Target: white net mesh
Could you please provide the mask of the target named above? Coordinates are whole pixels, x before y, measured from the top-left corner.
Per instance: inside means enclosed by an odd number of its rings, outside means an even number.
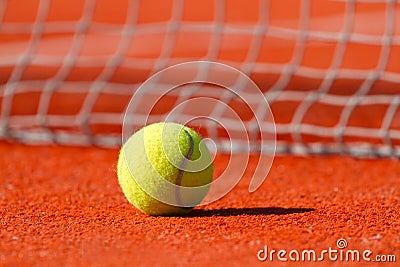
[[[0,4],[0,139],[14,139],[32,143],[53,142],[67,144],[115,146],[121,143],[121,126],[125,109],[133,93],[149,76],[171,65],[192,60],[206,60],[222,62],[240,70],[252,78],[269,101],[276,123],[278,152],[301,153],[349,153],[353,155],[394,156],[400,155],[400,4],[393,0],[381,1],[263,0],[253,1],[225,0],[184,1],[180,0],[146,1],[79,0],[75,1],[59,0],[2,0]],[[258,136],[256,130],[251,127],[251,116],[240,101],[220,90],[206,85],[197,85],[185,90],[175,90],[151,113],[151,121],[163,120],[173,106],[191,97],[208,95],[227,103],[236,110],[246,124],[250,135]],[[201,132],[217,142],[224,142],[224,132],[202,123]],[[223,118],[224,110],[220,105],[209,108],[213,118]],[[150,101],[157,97],[156,89],[144,97]],[[260,100],[254,95],[254,106]]]

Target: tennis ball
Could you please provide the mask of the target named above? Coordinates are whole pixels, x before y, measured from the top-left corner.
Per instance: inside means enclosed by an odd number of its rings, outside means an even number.
[[[124,194],[130,203],[143,212],[150,215],[181,215],[186,214],[202,201],[208,192],[213,176],[213,166],[210,153],[199,135],[193,130],[185,126],[175,123],[166,123],[162,122],[149,125],[136,132],[125,143],[120,151],[117,170],[118,180]]]

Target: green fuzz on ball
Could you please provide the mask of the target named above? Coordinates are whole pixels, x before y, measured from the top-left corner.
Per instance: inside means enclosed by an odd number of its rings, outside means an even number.
[[[162,122],[149,125],[138,131],[127,140],[120,151],[117,170],[119,183],[124,194],[130,203],[143,212],[150,215],[183,215],[189,212],[205,198],[213,178],[213,166],[211,156],[205,144],[201,142],[201,137],[193,130],[185,126],[175,123],[166,123]],[[176,189],[175,185],[181,186]]]

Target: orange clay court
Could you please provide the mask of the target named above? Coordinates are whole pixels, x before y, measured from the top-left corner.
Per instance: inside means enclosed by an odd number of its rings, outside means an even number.
[[[397,266],[400,259],[400,55],[400,4],[395,1],[258,0],[253,2],[236,0],[177,1],[39,0],[5,1],[0,4],[0,266]],[[126,134],[131,134],[147,124],[168,119],[187,124],[215,144],[214,181],[224,174],[232,160],[237,163],[227,176],[239,181],[228,194],[211,203],[198,206],[186,216],[150,216],[142,213],[127,201],[118,183],[117,174],[118,153]],[[177,64],[202,60],[230,67],[216,70],[206,63],[161,77],[145,91],[144,86],[155,74]],[[256,168],[268,169],[271,162],[259,160],[274,157],[270,170],[259,188],[250,194],[249,188]],[[251,90],[252,82],[225,70],[230,69],[249,77],[260,90]],[[175,84],[190,79],[198,82]],[[229,84],[226,88],[211,81]]]

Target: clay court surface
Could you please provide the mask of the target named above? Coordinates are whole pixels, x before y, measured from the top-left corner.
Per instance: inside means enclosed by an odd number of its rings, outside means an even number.
[[[246,173],[238,186],[225,197],[209,205],[198,207],[186,217],[153,217],[142,214],[127,202],[118,184],[116,174],[117,150],[91,148],[51,146],[31,146],[2,142],[0,146],[0,199],[1,223],[0,266],[250,266],[254,265],[267,266],[342,266],[350,263],[329,261],[300,263],[284,263],[276,260],[261,262],[257,259],[257,252],[266,245],[271,249],[301,250],[312,249],[319,251],[331,247],[335,250],[337,240],[342,237],[349,243],[346,249],[371,250],[374,255],[397,255],[397,262],[400,255],[400,166],[397,160],[385,159],[359,159],[338,156],[314,157],[279,156],[275,159],[269,177],[255,193],[248,194],[249,174],[254,166],[252,159]],[[229,157],[218,154],[215,164],[217,175],[222,171]],[[351,263],[358,266],[397,266],[395,263]]]

